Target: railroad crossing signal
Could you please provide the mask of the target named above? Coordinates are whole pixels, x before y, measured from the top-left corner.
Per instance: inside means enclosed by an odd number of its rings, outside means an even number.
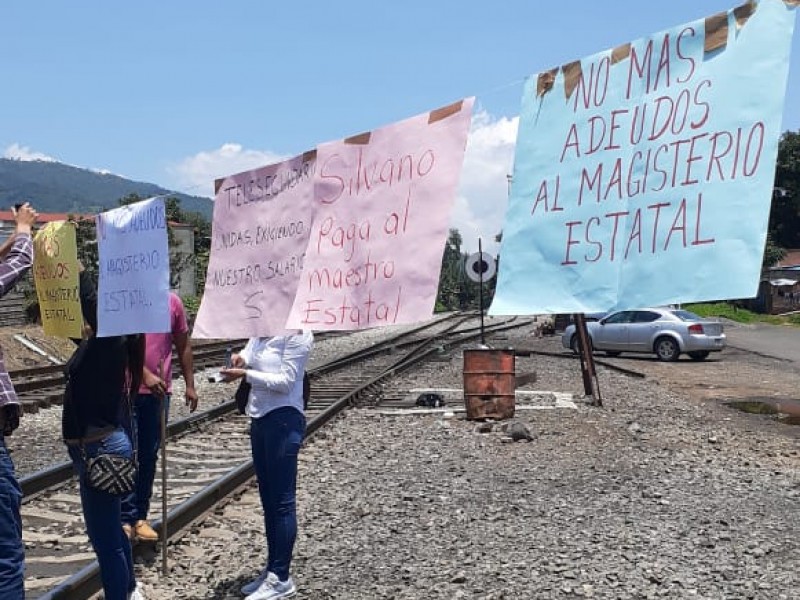
[[[473,281],[479,284],[480,295],[481,339],[481,344],[485,346],[484,327],[484,309],[483,282],[494,277],[496,269],[496,262],[492,256],[482,251],[482,240],[478,237],[478,252],[471,255],[465,262],[465,270],[468,277]]]
[[[465,266],[465,270],[468,278],[477,283],[481,283],[493,278],[496,272],[496,261],[491,255],[485,252],[475,252],[466,259]]]

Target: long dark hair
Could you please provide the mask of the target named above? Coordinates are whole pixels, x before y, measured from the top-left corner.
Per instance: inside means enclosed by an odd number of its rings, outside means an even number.
[[[142,381],[145,361],[145,337],[142,333],[141,334],[128,335],[126,341],[127,363],[129,386],[127,392],[131,400],[138,392]]]
[[[131,399],[137,394],[142,381],[145,358],[145,338],[143,334],[131,334],[123,337],[126,354],[126,365],[127,370],[125,377],[128,397]],[[80,297],[83,315],[86,322],[92,330],[91,338],[95,336],[97,329],[97,291],[93,279],[87,271],[81,271],[80,276]]]

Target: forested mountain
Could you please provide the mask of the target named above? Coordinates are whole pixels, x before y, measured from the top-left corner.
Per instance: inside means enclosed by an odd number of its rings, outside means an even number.
[[[214,204],[207,198],[172,192],[152,183],[132,181],[116,175],[102,173],[49,161],[23,161],[0,158],[0,210],[6,210],[16,202],[31,201],[39,212],[90,213],[117,207],[121,198],[134,194],[144,198],[166,194],[180,199],[182,211],[197,212],[210,219]]]

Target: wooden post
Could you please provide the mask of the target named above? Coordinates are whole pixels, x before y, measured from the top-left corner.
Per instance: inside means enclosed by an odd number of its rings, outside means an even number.
[[[593,399],[593,405],[598,406],[602,406],[602,400],[599,388],[589,335],[586,326],[585,318],[583,313],[575,313],[573,317],[579,342],[579,356],[580,360],[585,392],[587,396],[591,395]]]

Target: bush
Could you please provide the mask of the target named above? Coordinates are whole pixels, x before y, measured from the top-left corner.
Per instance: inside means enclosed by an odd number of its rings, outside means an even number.
[[[182,296],[181,299],[187,314],[187,318],[193,321],[196,316],[199,309],[200,303],[200,297],[196,296]]]

